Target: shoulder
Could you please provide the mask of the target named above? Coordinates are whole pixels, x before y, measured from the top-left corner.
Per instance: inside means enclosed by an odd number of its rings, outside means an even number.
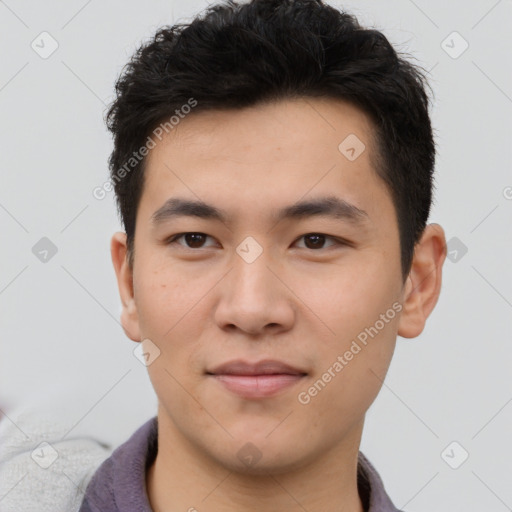
[[[370,512],[406,512],[396,508],[386,490],[382,479],[376,469],[367,457],[359,450],[358,459],[357,480],[359,493],[362,500],[365,511]]]
[[[87,485],[98,466],[112,453],[112,449],[97,439],[85,437],[74,437],[71,431],[72,425],[62,420],[53,420],[51,415],[28,409],[17,409],[6,414],[0,422],[0,503],[2,512],[17,512],[21,510],[25,512],[42,512],[59,510],[78,511]]]

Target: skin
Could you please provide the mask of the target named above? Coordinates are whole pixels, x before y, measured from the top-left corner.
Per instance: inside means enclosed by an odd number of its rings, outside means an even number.
[[[125,334],[135,342],[149,338],[162,352],[147,368],[158,399],[159,447],[156,460],[147,473],[147,488],[151,505],[156,512],[196,511],[363,511],[356,480],[357,459],[366,412],[381,388],[395,348],[397,335],[412,339],[420,334],[439,297],[446,242],[442,227],[429,223],[416,247],[412,268],[404,284],[401,273],[398,225],[391,195],[372,167],[372,124],[363,112],[350,104],[330,99],[296,99],[243,110],[192,113],[151,150],[147,158],[146,181],[136,217],[134,269],[128,266],[125,234],[119,231],[112,236],[111,252],[123,306],[121,318]],[[273,358],[308,371],[298,383],[266,399],[245,399],[228,391],[204,371],[224,362],[238,358],[250,361]],[[335,194],[368,213],[365,226],[327,217],[312,217],[274,222],[270,212],[305,199]],[[396,301],[402,308],[307,405],[296,398],[318,380],[366,327],[372,326]],[[208,202],[224,210],[230,222],[188,217],[174,218],[154,229],[150,216],[171,196]],[[351,162],[337,148],[349,134],[355,134],[367,147],[358,158]],[[252,236],[264,251],[250,264],[235,251],[247,236]],[[250,441],[262,457],[252,465],[245,464],[236,454]],[[173,244],[165,244],[168,237],[185,232],[208,234],[196,243],[183,237]],[[311,233],[330,235],[316,247],[306,235]],[[335,238],[347,240],[350,244],[338,245]]]

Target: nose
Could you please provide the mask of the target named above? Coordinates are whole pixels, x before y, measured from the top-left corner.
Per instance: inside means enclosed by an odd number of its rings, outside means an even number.
[[[220,295],[215,314],[215,320],[218,326],[224,330],[239,330],[251,335],[261,335],[276,334],[291,328],[295,319],[295,310],[293,302],[293,294],[287,286],[284,277],[277,266],[267,257],[265,251],[254,261],[249,263],[235,253],[233,258],[232,269],[219,284]]]

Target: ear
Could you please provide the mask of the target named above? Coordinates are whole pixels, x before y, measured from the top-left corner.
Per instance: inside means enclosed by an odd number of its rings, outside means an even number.
[[[411,269],[406,281],[402,303],[403,307],[398,326],[398,335],[407,338],[417,337],[423,331],[426,321],[436,304],[440,294],[442,278],[442,268],[446,255],[446,242],[443,228],[436,223],[427,225],[419,242],[416,244]]]
[[[117,279],[120,296],[122,304],[121,323],[124,331],[127,336],[134,341],[141,341],[138,314],[134,298],[133,287],[133,274],[132,270],[129,266],[127,255],[126,233],[122,232],[117,232],[112,236],[111,243],[111,256]]]

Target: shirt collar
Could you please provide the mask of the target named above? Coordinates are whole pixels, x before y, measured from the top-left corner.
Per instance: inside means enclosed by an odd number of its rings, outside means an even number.
[[[86,489],[85,495],[79,512],[103,512],[107,510],[111,512],[152,512],[146,488],[146,472],[155,459],[157,451],[158,420],[156,415],[138,428],[126,442],[119,446],[99,467],[94,474]],[[402,512],[394,506],[386,492],[382,481],[378,473],[363,453],[359,452],[358,458],[357,475],[358,489],[366,512]]]

